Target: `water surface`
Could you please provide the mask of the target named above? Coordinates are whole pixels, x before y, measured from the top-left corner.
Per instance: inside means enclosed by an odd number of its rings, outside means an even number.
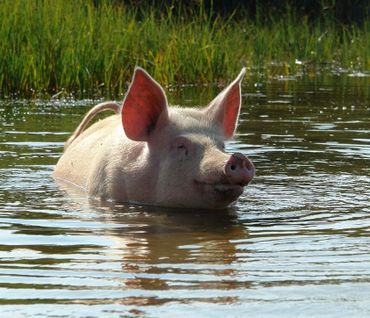
[[[315,317],[369,317],[370,312],[370,128],[369,77],[345,73],[296,78],[278,78],[260,83],[251,79],[243,88],[243,104],[238,135],[226,145],[229,152],[238,151],[251,157],[257,168],[257,176],[233,209],[213,212],[196,210],[183,211],[126,205],[101,204],[91,201],[82,194],[59,186],[50,176],[54,165],[61,154],[63,143],[88,109],[98,101],[91,100],[8,100],[0,103],[0,316],[5,317]],[[205,89],[190,87],[170,92],[170,100],[177,104],[202,104],[215,93]]]

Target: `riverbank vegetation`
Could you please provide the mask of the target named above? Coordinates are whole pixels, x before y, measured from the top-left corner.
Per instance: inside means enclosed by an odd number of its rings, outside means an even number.
[[[283,14],[266,13],[261,1],[254,16],[235,11],[222,14],[206,7],[201,1],[194,7],[167,4],[158,9],[154,6],[115,1],[70,0],[3,0],[0,9],[0,96],[12,95],[55,94],[59,92],[69,92],[86,95],[97,92],[104,95],[125,92],[135,64],[144,67],[162,84],[201,84],[227,81],[237,73],[243,65],[247,66],[249,75],[258,74],[263,77],[295,75],[314,71],[324,66],[342,70],[367,71],[370,67],[370,23],[366,17],[359,23],[339,23],[329,12],[317,19],[311,19],[309,15],[299,14],[287,5]]]

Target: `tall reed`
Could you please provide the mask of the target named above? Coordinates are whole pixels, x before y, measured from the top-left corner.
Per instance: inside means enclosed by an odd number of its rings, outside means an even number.
[[[370,63],[369,23],[355,27],[341,26],[328,19],[320,23],[313,24],[304,18],[300,19],[291,11],[282,20],[272,16],[266,23],[259,20],[224,18],[206,13],[202,6],[186,11],[185,17],[180,14],[173,14],[173,7],[167,7],[161,14],[149,8],[130,7],[113,1],[99,1],[99,6],[92,0],[3,0],[0,6],[0,95],[15,93],[28,96],[34,92],[43,92],[52,94],[62,91],[89,93],[100,89],[103,94],[112,93],[117,94],[123,91],[135,65],[141,65],[163,84],[176,83],[204,83],[226,81],[238,71],[242,65],[248,66],[250,73],[259,72],[266,76],[281,75],[294,75],[303,68],[328,63],[342,67],[363,70],[369,69]]]

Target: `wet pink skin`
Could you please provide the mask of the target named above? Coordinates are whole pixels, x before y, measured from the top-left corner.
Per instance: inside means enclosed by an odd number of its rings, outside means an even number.
[[[251,160],[241,153],[227,154],[223,149],[224,141],[233,137],[237,126],[241,102],[240,84],[245,73],[244,68],[236,79],[219,94],[204,108],[169,107],[163,88],[141,68],[136,68],[132,82],[121,107],[113,102],[108,102],[97,105],[88,113],[66,144],[64,153],[57,163],[53,174],[55,178],[83,189],[91,196],[99,199],[171,207],[217,209],[226,207],[235,202],[254,177],[255,169]],[[114,110],[116,114],[94,124],[84,132],[84,128],[97,113],[107,109]]]
[[[230,157],[225,166],[224,171],[230,183],[234,185],[239,185],[243,187],[249,184],[253,178],[255,169],[253,164],[247,157],[240,153],[233,153]]]
[[[253,163],[247,157],[240,153],[235,153],[230,155],[223,168],[217,175],[217,171],[215,171],[216,177],[201,181],[199,180],[194,180],[195,187],[197,187],[197,190],[205,194],[205,197],[210,192],[214,192],[214,202],[223,206],[227,206],[233,202],[243,193],[244,187],[248,185],[252,180],[255,174],[255,169]]]

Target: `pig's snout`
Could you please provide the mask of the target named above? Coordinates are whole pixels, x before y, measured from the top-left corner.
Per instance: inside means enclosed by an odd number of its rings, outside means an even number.
[[[240,153],[235,153],[231,155],[231,156],[227,162],[226,162],[224,170],[227,177],[230,183],[233,184],[243,186],[247,185],[253,178],[255,173],[255,169],[253,164],[247,157]]]

